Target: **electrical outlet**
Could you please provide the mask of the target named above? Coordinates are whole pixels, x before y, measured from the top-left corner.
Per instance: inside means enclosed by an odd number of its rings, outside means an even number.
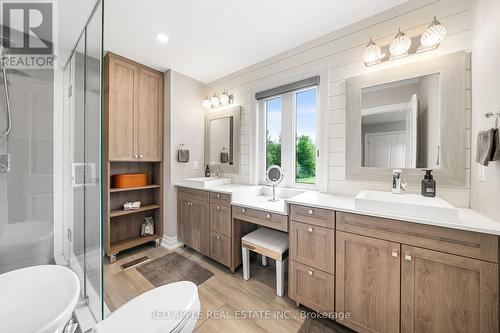
[[[479,181],[484,182],[486,181],[485,168],[485,166],[481,165],[480,165],[478,170],[479,172],[478,177]]]
[[[193,161],[193,168],[194,170],[198,170],[199,168],[199,161]]]

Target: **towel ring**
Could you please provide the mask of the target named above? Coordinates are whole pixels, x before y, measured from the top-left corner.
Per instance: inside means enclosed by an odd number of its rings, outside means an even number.
[[[498,123],[500,116],[500,112],[495,113],[491,112],[487,112],[484,114],[485,118],[489,119],[490,118],[495,117],[495,121],[494,128],[497,129],[498,127]]]

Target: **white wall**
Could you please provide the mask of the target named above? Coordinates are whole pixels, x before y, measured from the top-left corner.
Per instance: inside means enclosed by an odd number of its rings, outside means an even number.
[[[164,207],[165,231],[167,238],[167,247],[169,242],[174,242],[177,234],[177,199],[174,184],[190,177],[198,177],[204,175],[204,131],[205,111],[202,106],[206,86],[202,83],[174,71],[170,70],[164,75],[165,95],[165,142],[164,153],[165,175],[165,203]],[[177,147],[183,143],[185,148],[190,150],[190,163],[177,163]],[[198,169],[194,169],[195,160],[199,164]]]
[[[473,11],[472,68],[472,82],[474,88],[472,94],[472,156],[475,156],[476,135],[479,130],[490,128],[494,120],[484,118],[483,113],[488,112],[500,112],[500,68],[499,64],[500,56],[500,0],[475,0]],[[500,221],[500,210],[498,206],[500,199],[500,162],[492,162],[485,170],[486,182],[480,182],[478,178],[479,164],[473,162],[471,177],[471,207],[492,218]]]
[[[462,50],[470,49],[471,33],[471,5],[469,0],[414,0],[383,13],[322,37],[215,81],[208,85],[207,95],[227,88],[235,96],[236,100],[242,107],[241,142],[241,161],[240,174],[233,177],[235,181],[248,182],[254,179],[255,165],[252,154],[255,149],[255,127],[251,120],[254,119],[254,111],[253,93],[260,88],[266,87],[287,77],[297,76],[319,66],[328,66],[328,122],[324,125],[328,132],[328,192],[344,194],[355,194],[360,190],[365,188],[386,190],[391,187],[389,182],[357,182],[345,180],[345,135],[346,123],[345,96],[345,82],[347,78],[419,60],[426,59]],[[435,14],[447,28],[449,34],[437,50],[368,68],[362,63],[361,56],[364,48],[371,36],[381,46],[389,44],[399,27],[411,37],[419,35],[425,30]],[[438,187],[438,195],[459,206],[468,207],[470,195],[470,180],[465,187]],[[470,131],[467,131],[467,147],[463,156],[470,162]],[[420,186],[411,186],[409,191],[420,192]]]

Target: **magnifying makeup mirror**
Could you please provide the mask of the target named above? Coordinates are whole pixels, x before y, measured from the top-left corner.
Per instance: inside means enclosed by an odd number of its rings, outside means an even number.
[[[281,183],[283,179],[283,172],[281,167],[276,165],[272,165],[267,169],[266,174],[266,179],[267,183],[273,187],[273,198],[269,199],[270,202],[276,202],[280,200],[276,198],[275,191],[275,187]]]

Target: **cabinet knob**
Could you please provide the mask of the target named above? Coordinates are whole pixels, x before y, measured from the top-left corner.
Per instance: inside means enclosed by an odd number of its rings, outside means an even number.
[[[217,235],[217,239],[220,239],[220,235]]]
[[[315,212],[311,209],[309,209],[308,212],[309,215],[311,215]]]
[[[308,274],[312,276],[313,275],[313,271],[309,270],[308,273]]]
[[[217,206],[217,210],[220,210],[221,207],[219,206]]]
[[[271,218],[271,214],[268,213],[266,216],[268,219]]]
[[[137,156],[139,155],[135,154],[132,156],[137,159],[139,157]]]
[[[408,254],[405,255],[405,260],[407,261],[411,261],[412,260],[412,256]]]
[[[143,155],[141,154],[140,153],[139,158],[143,158]]]
[[[398,252],[396,251],[392,251],[392,257],[393,257],[397,258],[398,256]]]
[[[217,198],[220,198],[222,196],[219,194],[217,194]]]
[[[308,232],[313,232],[313,228],[312,227],[308,227]]]
[[[246,209],[244,208],[241,210],[244,214],[246,211]]]

